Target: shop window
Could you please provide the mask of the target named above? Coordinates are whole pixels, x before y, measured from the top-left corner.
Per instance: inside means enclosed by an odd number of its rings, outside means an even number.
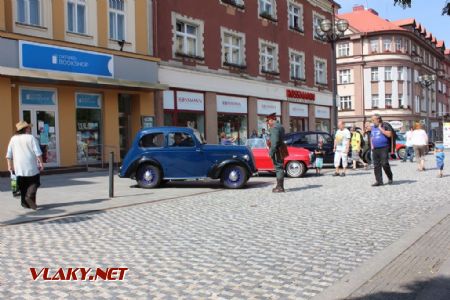
[[[330,120],[326,119],[316,119],[315,123],[316,131],[329,132],[330,132],[330,128],[331,128],[330,124],[331,124]]]
[[[19,23],[38,26],[42,23],[40,23],[41,7],[41,1],[39,0],[17,0],[17,20]]]
[[[239,145],[244,145],[247,139],[247,133],[248,131],[247,126],[248,120],[247,115],[241,114],[243,115],[235,114],[224,114],[218,113],[218,126],[219,140],[224,136],[234,144]]]
[[[179,132],[174,132],[176,133],[170,133],[168,137],[168,143],[169,147],[194,147],[195,145],[194,139],[191,135]]]
[[[68,0],[67,5],[67,13],[68,27],[68,31],[71,32],[83,34],[86,34],[86,0]]]
[[[164,134],[162,133],[150,133],[152,134],[148,134],[142,137],[139,142],[139,146],[145,148],[159,148],[164,147]]]
[[[121,41],[126,39],[125,34],[125,4],[123,0],[109,0],[109,39],[114,40]]]
[[[97,161],[101,161],[102,157],[102,147],[101,124],[101,109],[90,109],[78,108],[76,112],[77,128],[77,157],[79,162],[84,162],[87,160],[93,162]]]

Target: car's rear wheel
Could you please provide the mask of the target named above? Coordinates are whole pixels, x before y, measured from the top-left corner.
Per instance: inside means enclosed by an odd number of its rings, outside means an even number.
[[[140,166],[139,167],[136,173],[136,180],[138,184],[141,188],[145,188],[147,189],[154,188],[160,185],[162,177],[161,174],[161,170],[156,166],[149,164],[144,164]]]
[[[400,148],[397,152],[397,157],[398,155],[399,159],[403,160],[406,156],[406,148]]]
[[[306,165],[302,162],[298,161],[289,161],[286,166],[286,172],[289,177],[297,178],[301,177],[306,173],[307,169]]]
[[[247,170],[241,166],[237,165],[229,165],[231,166],[226,166],[222,172],[221,177],[221,181],[224,186],[225,187],[229,189],[238,189],[243,187],[246,183],[249,177],[248,173],[247,175]]]

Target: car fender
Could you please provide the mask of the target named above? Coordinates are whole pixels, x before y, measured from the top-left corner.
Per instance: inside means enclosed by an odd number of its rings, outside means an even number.
[[[131,163],[124,176],[125,177],[134,179],[135,177],[136,172],[139,166],[143,163],[149,163],[156,166],[160,168],[161,172],[163,172],[163,169],[160,163],[156,160],[152,158],[147,156],[144,156],[137,159],[132,163]]]
[[[213,165],[208,173],[208,177],[212,178],[213,179],[217,179],[221,176],[222,171],[226,166],[234,164],[244,167],[247,171],[250,177],[252,174],[252,172],[249,167],[248,164],[241,160],[236,158],[231,158],[233,159],[228,159],[220,162],[220,163]]]

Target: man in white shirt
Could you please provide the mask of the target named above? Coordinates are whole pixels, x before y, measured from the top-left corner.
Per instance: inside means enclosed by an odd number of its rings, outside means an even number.
[[[44,167],[43,165],[42,152],[36,139],[31,133],[31,125],[24,121],[20,121],[16,126],[17,132],[11,139],[8,146],[6,157],[9,171],[17,176],[17,181],[21,194],[21,203],[24,208],[30,208],[36,211],[36,196],[37,190],[40,185],[40,171],[42,171]]]
[[[335,172],[333,176],[339,176],[343,177],[345,176],[348,163],[348,156],[351,134],[349,130],[345,128],[343,121],[338,121],[338,130],[336,131],[334,143],[334,154],[335,152],[334,160]],[[342,161],[343,171],[342,173],[339,173],[341,161]]]

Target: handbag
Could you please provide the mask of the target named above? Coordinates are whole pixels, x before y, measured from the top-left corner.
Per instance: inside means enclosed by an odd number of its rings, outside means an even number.
[[[278,147],[277,151],[278,153],[278,157],[282,160],[283,160],[288,156],[289,156],[288,148],[286,144],[284,143],[283,143]]]
[[[20,196],[20,191],[17,180],[17,177],[14,172],[11,172],[10,178],[11,182],[11,190],[14,198]]]

